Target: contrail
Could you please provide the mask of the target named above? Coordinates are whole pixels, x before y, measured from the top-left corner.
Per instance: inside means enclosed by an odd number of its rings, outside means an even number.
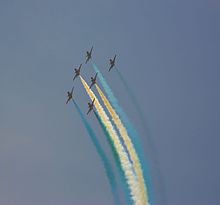
[[[113,121],[118,129],[121,136],[124,141],[125,144],[129,153],[131,159],[133,163],[134,169],[136,173],[140,187],[141,187],[141,195],[143,202],[143,204],[149,204],[148,199],[149,201],[147,194],[146,194],[147,189],[146,188],[142,170],[141,165],[139,161],[139,159],[132,143],[130,137],[129,137],[126,129],[122,123],[119,117],[107,99],[104,94],[101,90],[97,84],[95,84],[97,90],[111,116],[113,120]]]
[[[120,140],[107,115],[98,100],[94,94],[89,88],[89,87],[82,77],[80,76],[81,81],[89,96],[92,101],[95,97],[95,100],[94,105],[100,117],[105,124],[106,127],[110,135],[115,147],[120,158],[120,162],[121,164],[127,180],[128,185],[130,189],[131,195],[132,200],[134,201],[135,205],[145,205],[146,203],[142,200],[140,187],[139,187],[132,169],[132,164],[131,164],[122,144],[121,144]]]
[[[117,166],[119,173],[122,186],[123,184],[123,189],[125,193],[126,203],[126,204],[130,205],[131,204],[130,197],[127,186],[126,185],[125,178],[125,174],[124,174],[122,166],[121,167],[119,156],[114,146],[113,142],[107,129],[104,123],[96,112],[94,111],[95,116],[106,137],[108,143],[110,147],[113,154],[113,156]]]
[[[84,125],[90,137],[92,142],[96,149],[103,163],[106,174],[111,187],[111,191],[113,195],[115,205],[121,205],[118,193],[118,190],[115,176],[113,172],[112,166],[105,153],[100,144],[94,131],[88,122],[77,103],[73,100],[74,106],[75,104],[76,109],[79,114]]]
[[[145,180],[145,182],[148,188],[148,195],[150,203],[151,204],[153,204],[153,192],[151,184],[151,180],[149,176],[149,168],[147,165],[146,160],[144,156],[143,150],[141,146],[141,144],[139,140],[140,138],[136,130],[130,121],[126,114],[120,106],[117,99],[114,95],[110,87],[107,83],[104,77],[98,68],[95,63],[92,63],[93,68],[98,75],[98,77],[107,95],[109,100],[119,116],[122,122],[125,126],[128,133],[131,138],[132,143],[133,143],[136,150],[142,166],[143,173]],[[126,89],[128,93],[130,93],[130,89]],[[142,112],[140,112],[142,116],[143,118],[143,116]],[[129,96],[132,98],[133,100],[133,96]],[[135,104],[135,108],[137,105],[138,104]],[[150,145],[154,143],[149,143]],[[151,146],[152,150],[154,149]]]

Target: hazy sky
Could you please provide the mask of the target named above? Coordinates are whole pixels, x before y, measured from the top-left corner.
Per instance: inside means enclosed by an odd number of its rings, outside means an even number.
[[[110,73],[107,72],[108,58],[116,53],[118,57],[117,66],[133,90],[145,115],[158,158],[165,189],[162,194],[157,181],[157,172],[152,172],[155,205],[165,205],[161,195],[166,195],[168,205],[220,205],[220,165],[219,161],[220,129],[220,83],[219,79],[220,73],[220,3],[216,0],[187,0],[183,1],[143,0],[132,1],[102,0],[34,0],[0,0],[0,182],[0,205],[112,205],[113,203],[109,185],[101,162],[75,109],[73,104],[65,105],[66,91],[72,87],[73,65],[78,65],[85,60],[85,51],[94,45],[94,60],[103,73],[122,106],[138,130],[148,160],[153,162],[155,152],[149,152],[146,134],[126,91],[114,70]],[[78,78],[75,83],[75,99],[85,113],[86,111],[88,98]],[[88,119],[98,136],[109,157],[112,157],[104,137],[92,112]],[[83,67],[82,74],[87,81],[94,73],[90,64]]]

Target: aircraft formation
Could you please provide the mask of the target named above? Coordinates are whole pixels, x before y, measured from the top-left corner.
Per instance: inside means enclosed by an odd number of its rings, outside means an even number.
[[[140,155],[142,155],[142,151],[140,150],[140,146],[136,147],[133,141],[137,139],[138,135],[132,125],[129,121],[128,118],[119,105],[116,98],[111,90],[104,77],[96,65],[92,62],[92,67],[96,76],[92,76],[90,84],[88,84],[81,75],[81,70],[84,64],[80,64],[74,71],[73,82],[78,77],[80,79],[83,86],[90,99],[88,103],[88,109],[86,113],[88,115],[95,108],[94,114],[111,148],[113,155],[118,164],[119,172],[124,171],[120,177],[125,181],[128,186],[128,189],[123,191],[127,192],[126,196],[132,196],[127,200],[136,205],[151,205],[151,200],[149,197],[148,188],[146,182],[147,178],[142,168],[144,162]],[[67,99],[66,104],[68,104],[70,100],[72,100],[76,109],[79,114],[84,125],[100,156],[105,167],[105,170],[109,180],[115,203],[115,205],[119,205],[120,201],[118,197],[117,191],[116,179],[114,179],[114,174],[111,170],[111,164],[109,163],[104,151],[102,151],[101,147],[91,126],[90,126],[80,108],[73,98],[74,87],[69,91],[67,93]],[[92,61],[93,46],[91,49],[86,52],[84,65]],[[116,54],[109,61],[108,72],[115,68]],[[95,87],[98,94],[104,105],[104,107],[91,89]],[[105,94],[97,83],[97,76],[105,92]],[[119,77],[123,80],[119,71]]]
[[[92,59],[93,45],[89,51],[86,51],[86,59],[85,64],[86,64]],[[73,78],[73,82],[79,75],[80,77],[81,67],[82,69],[82,64],[81,64],[76,68],[74,68],[74,72],[75,74]],[[112,68],[116,66],[115,65],[116,55],[114,55],[114,57],[109,59],[109,67],[108,71],[111,71]],[[67,99],[66,104],[68,104],[68,103],[72,98],[73,100],[73,95],[74,87],[72,87],[71,91],[67,91]],[[93,110],[93,106],[94,106],[95,99],[92,100],[94,101],[90,102],[92,103],[88,102],[88,110],[87,115]],[[89,88],[91,89],[93,86],[94,85],[96,84],[96,80],[98,73],[96,73],[94,77],[91,77],[91,84]]]

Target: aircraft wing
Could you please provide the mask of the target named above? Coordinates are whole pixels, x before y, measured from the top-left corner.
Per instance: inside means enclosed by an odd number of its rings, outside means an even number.
[[[92,109],[89,109],[87,113],[87,116],[89,114]]]
[[[81,70],[82,64],[80,64],[79,68],[79,72]]]
[[[111,65],[108,71],[110,71],[113,67],[113,65]]]
[[[94,78],[95,79],[96,79],[98,74],[97,72]]]
[[[86,57],[86,63],[85,61],[86,65],[89,60],[89,57]]]
[[[115,62],[116,56],[115,54],[113,61],[114,62]]]
[[[73,82],[77,76],[76,74],[73,79]]]
[[[67,105],[70,100],[70,98],[68,98],[66,102]]]
[[[91,89],[94,84],[95,83],[92,83],[89,88]]]
[[[94,98],[92,102],[92,106],[94,104],[95,98]]]
[[[93,46],[92,46],[90,51],[90,55],[91,54],[93,50]]]

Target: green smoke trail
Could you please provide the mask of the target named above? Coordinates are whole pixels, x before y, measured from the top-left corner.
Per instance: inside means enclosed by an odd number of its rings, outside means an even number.
[[[85,126],[88,133],[103,163],[106,174],[111,187],[111,191],[113,195],[115,205],[120,205],[120,203],[121,205],[118,193],[119,194],[115,177],[111,164],[108,159],[105,153],[97,139],[96,135],[86,119],[83,114],[81,110],[75,101],[73,99],[74,106],[75,104],[76,109],[79,114],[84,125]]]
[[[93,100],[95,99],[94,104],[95,107],[106,128],[108,131],[113,143],[116,150],[119,156],[121,166],[125,175],[127,184],[131,195],[131,198],[136,205],[141,205],[145,204],[145,199],[143,198],[142,191],[140,188],[139,183],[135,174],[133,171],[134,166],[133,165],[130,161],[127,152],[126,152],[124,147],[121,142],[119,137],[115,130],[104,109],[97,98],[93,91],[89,88],[88,84],[85,81],[82,76],[79,76],[84,88],[85,88],[86,92],[89,96],[90,99]]]
[[[137,132],[130,121],[125,113],[119,105],[118,101],[114,95],[112,91],[106,81],[102,74],[98,68],[95,64],[96,63],[92,63],[93,69],[98,73],[98,77],[104,89],[108,96],[109,100],[114,108],[118,114],[128,133],[131,138],[132,142],[133,143],[136,150],[140,159],[143,171],[144,178],[149,191],[148,195],[150,202],[150,204],[153,204],[152,195],[152,190],[151,181],[148,174],[147,167],[145,163],[144,156],[139,140],[139,137]]]
[[[98,114],[94,111],[95,116],[106,137],[108,143],[110,147],[113,154],[114,159],[116,163],[118,171],[119,171],[120,178],[123,188],[124,192],[125,192],[126,201],[127,203],[125,204],[131,205],[131,199],[130,201],[129,191],[127,187],[124,173],[122,167],[120,163],[119,157],[117,152],[112,141],[108,131],[105,126],[105,125],[102,121]]]

